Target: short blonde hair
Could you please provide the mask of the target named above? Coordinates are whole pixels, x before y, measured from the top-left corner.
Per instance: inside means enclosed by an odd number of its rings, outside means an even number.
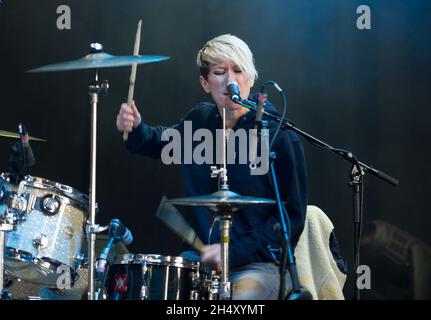
[[[225,34],[216,37],[206,43],[202,49],[198,52],[197,59],[197,65],[200,69],[201,74],[206,80],[209,72],[209,64],[216,64],[222,61],[232,61],[244,72],[251,81],[255,81],[258,77],[258,73],[255,67],[253,55],[247,44],[239,38],[230,34]]]

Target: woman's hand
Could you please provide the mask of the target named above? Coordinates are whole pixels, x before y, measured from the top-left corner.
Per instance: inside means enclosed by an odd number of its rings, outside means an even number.
[[[119,112],[117,116],[116,125],[119,132],[127,132],[129,133],[134,129],[140,125],[141,121],[141,116],[134,102],[134,100],[131,105],[132,106],[130,106],[125,103],[122,104],[120,108]]]
[[[211,266],[217,270],[219,273],[221,270],[221,247],[219,243],[216,244],[204,246],[201,251],[201,262],[205,263]]]

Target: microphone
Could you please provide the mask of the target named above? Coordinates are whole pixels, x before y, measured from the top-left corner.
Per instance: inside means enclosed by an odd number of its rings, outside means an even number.
[[[34,166],[35,162],[35,160],[31,147],[29,143],[29,136],[24,124],[20,123],[18,127],[21,140],[22,147],[23,153],[23,167],[27,167],[28,168]]]
[[[264,106],[267,99],[267,95],[265,91],[265,86],[262,86],[258,97],[258,103],[256,111],[255,122],[254,130],[251,137],[250,146],[250,160],[252,163],[256,160],[257,154],[257,148],[259,133],[261,126],[260,122],[262,121],[262,118],[264,110]]]
[[[125,225],[121,223],[119,219],[112,219],[110,223],[109,230],[109,236],[113,238],[115,242],[121,242],[126,246],[132,243],[133,241],[133,237],[131,232]]]
[[[245,99],[241,98],[238,83],[232,80],[227,83],[226,87],[232,101],[246,108],[253,110],[257,107],[256,103],[247,99]]]
[[[234,81],[232,80],[228,82],[226,86],[228,91],[230,95],[231,100],[236,103],[238,103],[242,100],[240,96],[240,92],[238,84]]]
[[[258,129],[259,127],[259,123],[262,119],[265,104],[267,99],[267,95],[265,91],[265,87],[263,85],[258,96],[258,102],[256,114],[255,121],[256,122],[255,129]]]
[[[110,221],[108,235],[109,233],[109,239],[107,244],[101,253],[99,259],[96,264],[96,270],[99,279],[104,276],[108,262],[108,259],[111,248],[118,242],[122,242],[125,245],[130,245],[133,241],[133,237],[131,231],[123,224],[122,224],[120,220],[115,218]]]

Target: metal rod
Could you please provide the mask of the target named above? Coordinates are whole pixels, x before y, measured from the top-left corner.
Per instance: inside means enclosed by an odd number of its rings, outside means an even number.
[[[89,222],[91,226],[95,226],[96,204],[96,161],[97,139],[97,112],[98,94],[94,92],[90,93],[91,107],[91,144],[90,167],[90,190],[89,192],[90,208]],[[95,248],[96,234],[90,231],[88,245],[89,276],[88,280],[89,296],[89,300],[94,300],[94,296],[95,262]],[[96,74],[96,82],[97,80],[97,72]]]
[[[222,261],[221,272],[220,297],[221,300],[231,300],[231,288],[229,280],[229,246],[230,238],[231,216],[228,214],[221,216],[220,230],[221,240],[221,263]]]
[[[4,253],[5,237],[5,233],[0,224],[0,294],[3,293],[4,285]]]
[[[222,190],[226,190],[228,189],[227,180],[228,182],[227,175],[227,166],[226,161],[227,163],[226,156],[226,117],[225,119],[226,113],[224,106],[223,108],[222,116],[223,126],[223,133],[222,137],[223,141],[222,146],[223,150],[222,151],[222,158],[223,156],[222,163],[222,170],[221,175],[222,183],[221,188]]]
[[[222,244],[221,248],[222,270],[222,281],[224,282],[228,282],[229,272],[228,268],[229,264],[229,258],[228,254],[229,250],[228,248],[229,242],[229,220],[223,217],[221,220],[220,229],[221,227],[221,244]]]
[[[354,266],[355,270],[354,281],[354,287],[353,300],[361,300],[361,291],[357,284],[359,276],[358,272],[358,268],[360,265],[360,243],[361,225],[362,215],[361,198],[361,194],[362,176],[358,175],[352,179],[353,194],[353,208],[354,240]]]

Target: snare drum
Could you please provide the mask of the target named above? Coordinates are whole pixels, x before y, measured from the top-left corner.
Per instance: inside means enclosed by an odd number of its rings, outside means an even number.
[[[199,261],[188,260],[181,257],[152,254],[139,255],[127,254],[118,257],[114,263],[109,269],[106,281],[105,294],[108,300],[199,300],[204,290],[204,285],[211,277],[211,270],[202,265]]]
[[[57,282],[60,276],[70,272],[72,286],[78,265],[83,260],[82,249],[89,202],[87,196],[68,186],[38,177],[27,176],[17,185],[11,184],[10,174],[0,174],[0,215],[4,215],[8,211],[12,211],[18,217],[14,225],[14,230],[6,233],[5,247],[5,270],[8,275],[15,278],[24,279],[50,287],[58,287]]]

